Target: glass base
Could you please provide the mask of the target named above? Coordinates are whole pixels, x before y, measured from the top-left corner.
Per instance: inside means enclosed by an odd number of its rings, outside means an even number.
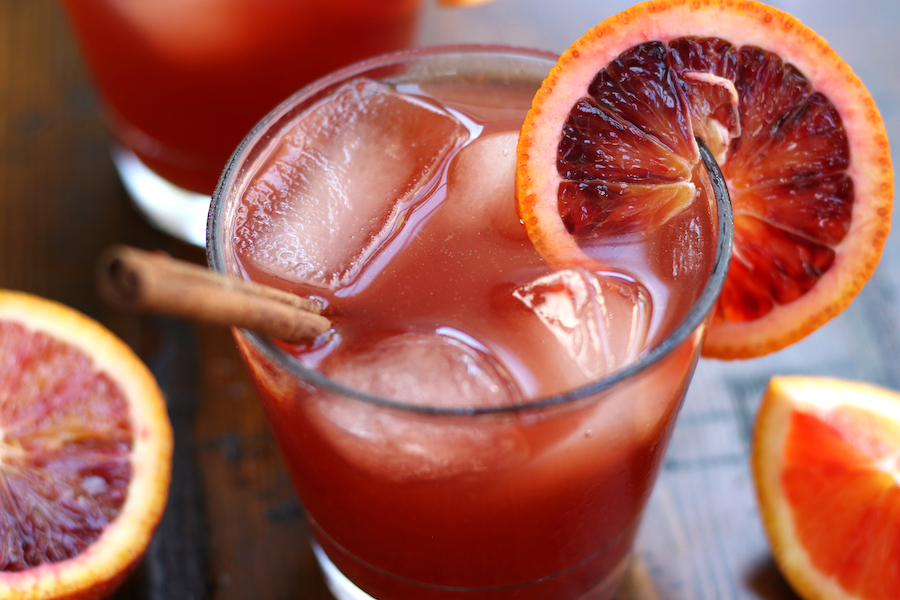
[[[333,563],[319,544],[314,539],[310,539],[314,554],[323,573],[328,588],[336,600],[376,600],[351,582]],[[607,577],[592,589],[573,600],[610,600],[620,597],[616,594],[622,586],[623,575],[632,563],[630,553],[621,562]]]
[[[323,574],[328,588],[336,600],[376,600],[355,585],[335,566],[321,547],[315,540],[311,540],[311,544],[315,555]]]
[[[112,151],[113,160],[126,189],[135,204],[149,222],[158,229],[181,240],[202,248],[206,246],[207,219],[210,203],[210,197],[183,189],[170,183],[156,174],[144,165],[133,152],[116,145]]]

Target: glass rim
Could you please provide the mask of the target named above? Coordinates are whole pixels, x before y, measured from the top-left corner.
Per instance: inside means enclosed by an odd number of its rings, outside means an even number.
[[[376,395],[344,385],[315,370],[303,365],[266,336],[242,328],[241,333],[258,352],[296,378],[329,392],[386,408],[429,415],[468,416],[487,414],[511,414],[568,404],[597,395],[639,374],[660,361],[683,343],[705,320],[717,301],[725,280],[732,255],[733,225],[731,201],[724,178],[713,156],[701,139],[697,138],[701,156],[712,184],[717,208],[717,233],[715,262],[701,292],[682,321],[661,341],[625,366],[594,382],[559,393],[509,405],[485,407],[440,407],[415,404]],[[559,56],[553,53],[534,49],[500,45],[455,45],[408,49],[363,60],[331,73],[299,90],[266,115],[245,137],[230,158],[212,196],[207,227],[207,259],[211,270],[231,275],[225,262],[223,219],[235,188],[234,182],[244,169],[244,159],[257,142],[266,143],[266,132],[283,119],[300,103],[310,101],[333,85],[371,70],[429,57],[447,57],[454,54],[474,56],[481,55],[505,56],[547,61],[548,74]]]

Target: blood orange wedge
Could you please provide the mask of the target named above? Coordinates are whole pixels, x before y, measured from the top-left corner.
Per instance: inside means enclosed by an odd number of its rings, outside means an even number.
[[[0,290],[0,598],[35,599],[90,599],[104,597],[120,584],[141,558],[163,513],[170,479],[173,436],[162,395],[151,373],[127,346],[105,328],[70,308],[26,294]]]
[[[753,437],[752,468],[763,519],[777,563],[795,590],[807,600],[894,600],[900,597],[900,419],[900,394],[867,384],[815,377],[779,377],[771,379],[757,416]]]
[[[517,171],[518,208],[532,242],[551,264],[593,264],[591,245],[624,231],[648,232],[685,208],[697,196],[693,180],[699,157],[695,134],[705,140],[721,164],[733,202],[735,239],[732,263],[703,352],[718,358],[747,358],[778,350],[800,339],[844,309],[874,271],[889,228],[893,191],[893,178],[886,132],[873,100],[854,73],[821,38],[788,15],[759,3],[738,0],[693,2],[660,0],[636,6],[594,27],[563,54],[535,98],[519,139]]]

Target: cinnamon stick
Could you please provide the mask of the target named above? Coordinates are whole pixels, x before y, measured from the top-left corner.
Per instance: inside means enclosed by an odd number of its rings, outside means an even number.
[[[169,315],[212,324],[240,327],[292,343],[309,341],[331,329],[331,321],[320,314],[319,306],[310,300],[278,289],[248,281],[225,276],[189,262],[178,260],[161,252],[149,252],[126,246],[118,245],[110,248],[99,258],[97,276],[98,292],[105,301],[116,308]]]

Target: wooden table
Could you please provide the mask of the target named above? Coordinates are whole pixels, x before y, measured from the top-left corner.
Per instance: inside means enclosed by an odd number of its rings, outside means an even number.
[[[168,510],[145,560],[115,599],[313,600],[330,598],[306,541],[309,529],[227,330],[162,318],[137,317],[106,309],[95,296],[92,273],[95,257],[114,241],[167,251],[179,257],[204,263],[203,252],[155,232],[131,207],[111,163],[100,107],[60,9],[53,0],[0,0],[0,286],[27,291],[61,301],[101,320],[140,352],[166,391],[176,434],[174,476]],[[805,341],[768,358],[736,363],[701,362],[640,533],[633,598],[675,600],[787,599],[795,597],[774,567],[757,512],[747,465],[750,431],[758,398],[772,373],[826,373],[900,388],[900,258],[897,237],[889,240],[881,266],[851,308]],[[501,42],[560,50],[594,24],[630,2],[594,0],[497,0],[494,4],[465,11],[447,11],[428,5],[422,20],[421,43]],[[900,138],[900,60],[886,51],[899,49],[900,4],[895,0],[782,0],[773,3],[795,14],[827,38],[866,82],[883,112],[891,137]]]

